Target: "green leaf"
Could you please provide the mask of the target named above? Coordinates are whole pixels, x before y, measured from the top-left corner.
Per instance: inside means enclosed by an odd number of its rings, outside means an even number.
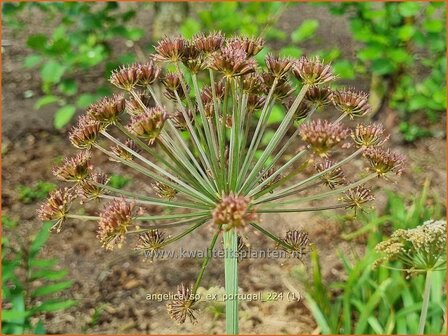
[[[386,59],[382,58],[384,59],[377,59],[372,62],[372,70],[375,74],[382,75],[393,73],[395,69],[394,65],[392,64],[390,60]]]
[[[65,79],[59,84],[58,88],[62,94],[66,95],[67,96],[72,96],[76,94],[78,90],[78,87],[76,82],[72,79]]]
[[[133,28],[127,28],[126,31],[126,37],[130,40],[134,41],[138,41],[140,39],[144,36],[144,30],[140,28],[135,27]]]
[[[33,54],[26,57],[24,61],[24,66],[28,68],[31,68],[37,65],[38,64],[42,61],[42,57],[38,55]]]
[[[271,113],[267,122],[269,125],[279,123],[284,119],[285,115],[284,109],[278,105],[274,105],[272,109]]]
[[[301,49],[297,47],[289,46],[290,47],[285,47],[281,49],[279,53],[281,55],[279,56],[288,57],[299,58],[303,53],[302,49]]]
[[[44,106],[55,103],[60,102],[61,99],[59,97],[51,95],[46,95],[37,100],[37,101],[34,105],[34,109],[38,110]]]
[[[56,111],[54,118],[54,126],[56,129],[60,129],[67,125],[72,119],[76,111],[76,110],[75,106],[71,105],[67,105],[63,107]]]
[[[46,285],[41,286],[34,290],[31,294],[32,297],[37,297],[44,296],[59,292],[63,290],[71,287],[73,283],[73,281],[69,280],[71,281],[65,281],[57,283]]]
[[[292,42],[297,43],[302,42],[312,37],[315,33],[319,25],[318,21],[314,19],[307,19],[309,20],[304,20],[302,24],[294,31],[292,32],[291,36]]]
[[[108,184],[114,188],[119,189],[120,189],[124,187],[129,183],[131,179],[125,176],[119,175],[111,175]]]
[[[354,79],[355,77],[355,72],[352,63],[347,60],[341,60],[335,62],[333,67],[336,74],[340,76],[341,78],[346,79]]]
[[[51,280],[53,281],[60,280],[65,277],[68,273],[68,271],[64,270],[55,271],[45,270],[41,270],[33,272],[32,271],[31,278],[32,280],[41,279]]]
[[[24,319],[28,317],[30,313],[26,311],[20,310],[2,310],[2,322],[6,322],[18,324],[22,324],[24,320]]]
[[[49,60],[42,68],[40,73],[43,81],[49,83],[58,83],[61,79],[65,71],[65,66],[64,66],[57,62],[52,60]]]
[[[406,25],[404,26],[399,28],[398,31],[398,38],[403,41],[407,41],[411,39],[415,33],[416,32],[416,28],[412,25]]]
[[[180,29],[182,36],[186,38],[190,38],[192,37],[200,31],[200,24],[195,20],[191,18],[187,18],[183,23]]]
[[[34,334],[40,334],[45,335],[46,333],[44,325],[42,321],[42,320],[39,319],[38,323],[35,326],[34,330]]]
[[[29,262],[30,267],[45,268],[51,268],[55,266],[58,262],[56,259],[34,259]]]
[[[45,46],[48,40],[46,35],[42,34],[36,34],[32,35],[28,38],[27,43],[28,47],[29,47],[35,50],[39,50],[41,51],[45,49]]]
[[[49,222],[44,222],[42,227],[39,232],[38,232],[31,245],[30,250],[30,259],[32,259],[36,256],[48,239],[50,234],[50,229],[53,223]]]
[[[97,98],[96,95],[90,94],[83,94],[79,96],[76,102],[76,106],[81,109],[86,109],[87,107],[95,102]]]
[[[368,61],[376,59],[380,57],[382,57],[383,51],[379,46],[369,46],[367,47],[362,49],[357,53],[357,57],[363,61]]]
[[[398,5],[398,11],[402,16],[407,17],[416,15],[422,7],[421,3],[417,2],[413,2],[409,1],[410,2],[403,2]]]
[[[444,25],[442,21],[440,20],[426,20],[425,22],[424,20],[423,26],[428,32],[433,33],[439,33],[443,31]]]

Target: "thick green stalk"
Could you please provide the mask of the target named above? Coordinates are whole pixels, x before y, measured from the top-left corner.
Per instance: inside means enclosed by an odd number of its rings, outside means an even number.
[[[238,248],[236,231],[233,229],[224,232],[225,272],[226,307],[226,333],[232,335],[238,334],[238,263],[237,248]]]
[[[428,309],[430,294],[430,292],[432,281],[431,282],[432,276],[432,270],[428,270],[426,274],[425,285],[423,296],[423,300],[421,313],[419,322],[418,333],[420,335],[424,334],[424,331],[426,320]]]

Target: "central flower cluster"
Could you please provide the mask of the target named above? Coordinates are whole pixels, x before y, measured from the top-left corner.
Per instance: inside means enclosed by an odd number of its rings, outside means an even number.
[[[231,195],[224,196],[219,202],[213,212],[213,221],[215,225],[223,225],[225,230],[229,230],[233,228],[243,228],[249,223],[256,220],[257,216],[255,212],[249,208],[250,200],[246,197],[240,196],[233,194],[229,194]]]

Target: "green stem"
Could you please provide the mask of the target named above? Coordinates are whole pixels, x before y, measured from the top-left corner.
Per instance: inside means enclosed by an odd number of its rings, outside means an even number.
[[[221,231],[220,226],[218,230],[215,234],[208,248],[206,256],[203,261],[200,272],[197,278],[192,290],[192,295],[194,296],[195,295],[203,277],[205,270],[212,255],[214,247],[216,243],[218,237]]]
[[[224,232],[225,272],[226,307],[226,333],[233,335],[238,334],[238,275],[237,236],[235,229],[232,229]]]
[[[432,270],[428,270],[426,274],[425,285],[423,296],[423,301],[421,313],[419,322],[418,333],[420,335],[424,333],[424,331],[428,309],[430,295],[431,283],[432,274]]]

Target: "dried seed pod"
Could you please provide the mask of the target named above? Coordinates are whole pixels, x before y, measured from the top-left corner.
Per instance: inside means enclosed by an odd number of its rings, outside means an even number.
[[[154,62],[152,60],[150,61],[142,64],[138,64],[136,65],[138,70],[138,82],[137,84],[141,86],[146,87],[154,83],[159,77],[161,70],[160,68],[156,66]]]
[[[381,124],[375,123],[373,124],[358,124],[355,129],[352,133],[352,137],[357,147],[375,147],[382,146],[389,138],[389,136],[383,138],[384,129]]]
[[[111,152],[112,152],[121,159],[129,161],[133,160],[134,156],[134,155],[122,147],[118,145],[111,147]],[[125,146],[137,153],[141,153],[141,149],[131,140],[127,139],[125,143]],[[121,161],[114,158],[110,158],[111,161],[119,162]]]
[[[164,109],[156,107],[154,107],[142,114],[132,117],[130,123],[127,127],[129,131],[138,136],[148,141],[149,145],[153,144],[159,135],[163,127],[165,122],[168,118],[168,115]]]
[[[263,78],[260,74],[256,73],[249,73],[249,74],[242,76],[242,90],[245,92],[255,94],[259,94],[264,93],[265,89],[265,84]]]
[[[309,102],[312,106],[316,108],[316,110],[320,110],[323,107],[331,103],[332,94],[333,92],[330,88],[326,87],[313,86],[308,89],[304,97],[305,100]]]
[[[100,214],[99,227],[97,236],[105,249],[111,250],[115,247],[121,248],[123,242],[126,234],[136,215],[136,209],[134,204],[121,200],[114,200],[106,206],[106,208]]]
[[[139,242],[135,249],[139,251],[149,252],[153,252],[162,248],[165,241],[165,232],[161,231],[157,229],[153,229],[149,231],[139,235]]]
[[[260,182],[260,184],[264,182],[268,179],[276,172],[276,168],[274,167],[271,168],[265,171],[261,174],[259,184]],[[268,188],[270,187],[276,183],[282,178],[281,174],[278,174],[266,184],[263,188],[263,190]],[[269,192],[271,193],[274,191],[272,190]]]
[[[321,85],[333,81],[336,77],[332,72],[331,66],[323,63],[318,57],[313,58],[309,58],[302,56],[295,64],[293,67],[293,72],[297,79],[302,80],[305,84],[313,86],[316,85]]]
[[[101,172],[98,172],[93,174],[86,179],[79,183],[79,193],[82,198],[89,200],[97,199],[100,196],[104,194],[104,185],[106,185],[108,181],[107,175]]]
[[[69,182],[80,182],[88,177],[92,168],[90,160],[91,160],[91,156],[90,152],[85,151],[77,154],[76,156],[67,158],[64,160],[63,164],[53,169],[53,174],[61,180]]]
[[[231,193],[230,195],[224,196],[216,206],[213,212],[213,221],[215,225],[225,225],[224,229],[228,230],[232,228],[241,228],[245,226],[250,222],[256,220],[256,215],[254,211],[249,209],[249,205],[250,201],[248,198]]]
[[[110,78],[110,82],[115,86],[126,91],[131,91],[139,83],[140,77],[140,73],[139,68],[137,64],[132,64],[134,65],[120,67],[120,68],[113,71]]]
[[[353,88],[347,88],[349,89],[338,90],[334,91],[332,97],[333,103],[336,107],[340,111],[348,116],[352,119],[355,117],[359,117],[364,116],[370,111],[370,106],[368,103],[368,96],[365,92],[357,91]]]
[[[184,286],[182,283],[178,288],[176,299],[170,303],[166,305],[168,313],[170,316],[176,323],[181,324],[185,323],[186,319],[188,318],[192,324],[196,324],[198,311],[194,306],[195,301],[192,295],[192,289]]]
[[[160,182],[155,182],[157,183],[152,184],[152,186],[156,194],[161,198],[170,200],[174,198],[178,192],[177,191],[177,190],[165,184]]]
[[[186,130],[188,127],[187,122],[184,115],[181,110],[178,109],[174,114],[170,117],[175,127],[182,130]],[[193,114],[197,114],[196,110],[187,109],[186,111],[185,111],[188,117],[191,124],[194,124],[194,118]]]
[[[339,199],[344,203],[346,209],[354,209],[356,214],[356,210],[362,209],[365,204],[375,199],[370,189],[368,189],[362,186],[358,186],[358,187],[351,189],[344,193],[344,196]]]
[[[111,97],[105,97],[99,101],[89,106],[87,113],[88,116],[104,125],[114,124],[118,120],[120,115],[124,112],[125,108],[125,100],[123,95],[116,95],[116,94]]]
[[[376,173],[378,176],[382,176],[389,172],[393,172],[398,175],[402,175],[405,159],[401,154],[393,152],[388,149],[387,150],[380,148],[368,148],[364,150],[363,154],[368,160],[370,164],[372,171]]]
[[[155,48],[156,54],[154,57],[157,60],[173,62],[174,63],[180,61],[187,51],[188,47],[188,41],[182,37],[177,36],[173,37],[166,37],[160,40]]]
[[[277,246],[289,252],[296,257],[302,261],[303,257],[309,253],[310,243],[308,233],[304,231],[292,230],[287,232],[283,241],[291,247],[287,248],[279,244]]]
[[[213,54],[211,60],[211,68],[222,73],[226,77],[241,76],[255,71],[256,66],[255,62],[252,58],[247,59],[247,53],[241,49],[232,47],[227,45],[218,52]]]
[[[342,185],[346,184],[346,179],[342,170],[340,167],[327,171],[329,172],[324,173],[320,178],[330,189],[335,189],[338,185]],[[334,162],[333,162],[329,160],[324,160],[326,161],[321,162],[315,166],[316,170],[320,173],[329,169],[334,165]]]
[[[147,109],[151,107],[151,98],[147,95],[141,92],[137,94],[137,99],[133,96],[126,100],[126,112],[131,116],[140,114],[144,113]]]
[[[77,148],[82,149],[90,149],[96,142],[96,140],[101,129],[101,125],[98,121],[94,120],[90,117],[85,115],[80,117],[79,117],[77,126],[73,128],[69,135],[70,142]]]
[[[343,127],[340,123],[331,123],[326,120],[323,121],[319,119],[304,124],[300,126],[300,133],[302,140],[306,142],[318,155],[323,156],[327,156],[329,151],[347,137],[349,131]]]
[[[287,57],[283,57],[275,56],[271,54],[270,54],[266,56],[265,61],[268,70],[273,76],[278,78],[286,76],[291,69],[293,65],[293,61],[291,58]]]
[[[52,227],[52,231],[54,229],[58,232],[60,232],[62,225],[65,220],[70,208],[73,201],[76,198],[74,194],[71,190],[67,188],[62,188],[64,189],[59,189],[50,193],[49,197],[45,203],[41,205],[38,211],[38,216],[40,220],[49,221],[57,221]]]
[[[186,98],[186,96],[181,84],[181,79],[178,74],[174,73],[169,73],[163,78],[162,82],[167,90],[163,94],[168,98],[172,100],[177,101],[176,92],[181,100]],[[188,85],[187,88],[187,94],[189,90],[189,89]]]
[[[221,49],[224,44],[225,39],[221,32],[213,32],[208,34],[200,33],[193,37],[193,43],[196,48],[202,52],[207,54],[212,53]]]
[[[234,49],[238,49],[244,51],[248,58],[257,55],[263,48],[264,44],[264,40],[261,38],[236,37],[233,37],[227,41],[227,46],[228,46]]]

